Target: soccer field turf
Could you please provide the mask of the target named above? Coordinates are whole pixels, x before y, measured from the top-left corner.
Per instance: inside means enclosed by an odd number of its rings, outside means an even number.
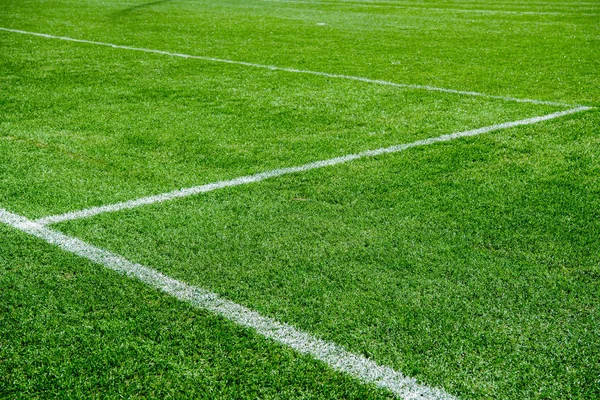
[[[600,111],[600,3],[592,1],[470,1],[120,0],[0,0],[0,398],[424,398],[501,399],[600,398]]]

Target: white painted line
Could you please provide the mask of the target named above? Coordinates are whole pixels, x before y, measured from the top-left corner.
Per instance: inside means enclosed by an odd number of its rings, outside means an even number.
[[[491,95],[477,92],[449,89],[423,85],[406,84],[355,76],[289,68],[239,61],[203,56],[192,55],[158,50],[120,45],[53,35],[0,27],[0,31],[30,35],[40,37],[95,45],[127,50],[158,54],[189,59],[197,59],[206,61],[224,63],[264,69],[294,73],[307,74],[337,79],[342,79],[358,81],[373,84],[383,85],[408,89],[432,91],[461,95],[474,96],[491,99],[524,103],[528,103],[561,107],[574,107],[575,105],[556,102]]]
[[[390,391],[399,397],[406,399],[454,399],[454,397],[440,389],[433,388],[420,384],[413,378],[408,377],[389,367],[380,365],[373,361],[362,356],[354,354],[335,344],[317,338],[290,325],[279,322],[201,288],[190,285],[167,276],[148,267],[131,262],[119,255],[86,243],[81,240],[47,228],[23,217],[0,208],[0,222],[41,239],[64,250],[136,279],[148,285],[196,307],[207,310],[245,327],[253,329],[261,335],[325,363],[336,371],[345,373],[364,382],[371,383]]]
[[[90,217],[100,214],[135,208],[140,206],[163,202],[207,192],[223,188],[237,186],[262,181],[269,178],[326,167],[344,163],[363,158],[398,152],[414,147],[429,145],[434,143],[450,141],[458,138],[478,135],[489,132],[524,125],[528,125],[591,109],[591,107],[579,107],[546,115],[488,126],[466,131],[458,132],[399,145],[362,152],[310,163],[298,166],[272,170],[256,174],[208,184],[181,189],[165,193],[117,203],[70,212],[64,214],[49,216],[38,219],[36,223],[43,225]]]

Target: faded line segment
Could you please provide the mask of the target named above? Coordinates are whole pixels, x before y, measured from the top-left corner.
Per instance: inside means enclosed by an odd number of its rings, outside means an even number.
[[[450,13],[454,12],[459,13],[501,14],[518,15],[568,15],[591,16],[597,16],[597,13],[580,13],[573,11],[569,12],[557,11],[516,11],[504,10],[482,9],[451,8],[451,7],[442,8],[436,7],[400,5],[396,3],[390,3],[350,2],[346,1],[342,2],[315,1],[293,0],[260,0],[267,3],[294,4],[307,4],[315,6],[326,5],[331,5],[353,7],[361,7],[366,8],[370,7],[381,8],[388,8],[407,10],[414,10],[427,12],[432,11],[438,11]]]
[[[408,89],[423,90],[440,92],[460,95],[475,96],[485,98],[507,101],[564,107],[574,107],[575,105],[557,102],[518,98],[503,96],[491,95],[478,92],[442,88],[426,85],[420,85],[397,83],[393,82],[362,77],[291,68],[217,58],[205,56],[192,55],[167,51],[136,47],[67,37],[0,27],[0,31],[29,35],[51,39],[55,39],[73,42],[89,44],[127,50],[144,52],[184,58],[239,65],[276,71],[315,75],[330,78],[351,80],[374,84],[390,86]]]
[[[78,239],[50,229],[16,214],[0,209],[0,222],[10,226],[22,232],[32,235],[64,250],[102,265],[107,268],[124,274],[196,307],[207,310],[240,325],[254,330],[263,336],[323,362],[335,370],[347,374],[364,382],[371,383],[388,390],[403,399],[451,400],[456,398],[440,389],[432,388],[418,383],[414,378],[407,377],[387,366],[380,365],[373,361],[362,356],[354,354],[333,343],[322,340],[302,331],[233,302],[204,289],[176,280],[148,267],[131,262],[119,255],[97,247]]]
[[[583,111],[591,109],[591,107],[580,107],[536,117],[498,124],[471,130],[453,133],[436,137],[399,145],[356,153],[330,159],[318,161],[298,166],[272,170],[260,173],[193,187],[185,188],[165,193],[117,203],[70,212],[64,214],[49,216],[38,219],[36,223],[43,225],[90,217],[100,214],[135,208],[140,206],[163,202],[224,188],[259,182],[269,178],[321,168],[349,162],[358,159],[392,153],[400,152],[409,148],[428,145],[440,142],[446,142],[463,137],[474,136],[494,131],[525,125],[529,125]]]

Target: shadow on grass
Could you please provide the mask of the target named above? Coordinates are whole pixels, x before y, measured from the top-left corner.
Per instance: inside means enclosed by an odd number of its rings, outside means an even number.
[[[156,1],[146,2],[146,3],[135,5],[124,9],[115,13],[117,15],[121,15],[129,13],[140,9],[147,8],[157,5],[170,2],[174,0],[158,0]]]

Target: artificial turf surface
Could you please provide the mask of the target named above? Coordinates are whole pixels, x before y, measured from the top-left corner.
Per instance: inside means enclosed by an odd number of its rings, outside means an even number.
[[[228,298],[463,398],[596,398],[600,396],[600,283],[600,145],[597,109],[556,120],[285,177],[172,202],[56,225],[60,230]],[[34,218],[435,136],[554,112],[564,108],[386,86],[165,56],[0,32],[0,207]],[[311,70],[543,100],[599,106],[599,6],[592,2],[339,2],[229,1],[0,1],[0,26],[103,42]],[[4,227],[0,229],[0,397],[69,397],[377,398],[388,394],[327,369],[323,365],[113,273]]]

